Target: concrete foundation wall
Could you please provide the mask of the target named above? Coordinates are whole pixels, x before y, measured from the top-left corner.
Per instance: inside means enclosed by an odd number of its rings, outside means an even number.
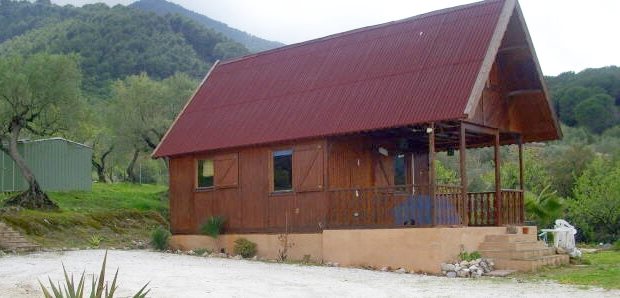
[[[350,230],[325,230],[321,233],[309,234],[289,234],[288,239],[291,246],[288,250],[288,258],[294,260],[302,260],[305,255],[309,255],[311,260],[318,262],[337,262],[343,266],[364,266],[402,268],[412,271],[438,273],[440,263],[456,259],[462,248],[469,252],[477,250],[480,243],[484,241],[485,235],[495,235],[506,234],[506,227],[471,227],[453,228],[440,228],[382,229]],[[270,234],[246,234],[242,235],[226,234],[215,240],[207,236],[195,235],[173,235],[170,245],[174,249],[187,250],[201,248],[206,248],[217,251],[223,248],[229,253],[233,253],[234,241],[241,237],[257,243],[258,256],[275,259],[283,246],[278,235]],[[536,227],[529,227],[529,234],[536,234]],[[518,232],[522,233],[523,229],[519,227]]]

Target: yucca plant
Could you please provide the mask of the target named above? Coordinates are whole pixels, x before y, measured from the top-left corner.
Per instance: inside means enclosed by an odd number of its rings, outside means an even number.
[[[69,276],[63,263],[64,280],[64,288],[59,281],[56,286],[49,276],[48,279],[50,284],[51,292],[38,280],[45,298],[81,298],[85,297],[85,272],[82,273],[77,285],[75,284],[73,275]],[[110,286],[105,280],[105,272],[107,257],[107,252],[106,250],[100,274],[98,277],[93,277],[91,284],[91,290],[88,297],[93,298],[113,298],[114,294],[118,287],[117,285],[118,267]],[[135,294],[131,297],[138,298],[143,298],[151,291],[146,289],[149,283],[147,283]]]
[[[225,222],[224,218],[220,216],[213,216],[209,218],[208,218],[206,222],[205,222],[201,225],[200,230],[202,234],[207,235],[213,238],[217,238],[221,233]]]

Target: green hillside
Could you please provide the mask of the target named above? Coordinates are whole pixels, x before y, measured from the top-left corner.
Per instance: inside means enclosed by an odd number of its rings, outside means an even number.
[[[0,43],[0,55],[28,55],[41,52],[56,54],[66,54],[75,53],[80,56],[80,64],[84,77],[84,90],[89,94],[100,96],[109,95],[111,82],[132,75],[144,72],[156,79],[162,79],[170,76],[177,72],[184,72],[195,78],[203,77],[214,60],[235,57],[249,53],[245,47],[212,30],[208,29],[189,19],[176,15],[161,16],[119,5],[111,7],[102,4],[86,5],[80,8],[68,6],[62,7],[41,1],[34,3],[3,0],[0,4]]]
[[[150,11],[163,16],[170,14],[178,14],[189,18],[204,26],[222,34],[231,39],[244,45],[252,52],[258,52],[283,46],[283,43],[273,41],[265,40],[234,28],[229,27],[227,24],[217,21],[198,13],[189,10],[179,5],[163,0],[141,0],[133,3],[129,6],[145,11]]]

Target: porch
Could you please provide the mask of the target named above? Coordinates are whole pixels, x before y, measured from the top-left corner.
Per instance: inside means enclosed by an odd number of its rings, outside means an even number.
[[[365,133],[364,137],[370,139],[372,144],[363,146],[365,151],[371,151],[372,167],[373,176],[370,180],[359,183],[350,182],[350,187],[336,187],[332,182],[326,191],[327,205],[327,212],[324,225],[324,229],[425,227],[444,226],[489,226],[524,225],[523,154],[521,134],[510,132],[502,132],[498,129],[464,121],[448,121]],[[468,188],[467,167],[467,148],[493,147],[494,180],[494,190],[479,192],[470,192]],[[500,174],[501,166],[500,145],[518,144],[519,163],[519,189],[503,189]],[[437,182],[435,171],[436,152],[447,151],[451,156],[458,150],[460,185],[444,185]],[[382,176],[391,171],[396,173],[393,156],[404,156],[404,177],[395,177],[375,178],[376,175]],[[383,165],[381,159],[393,162],[391,166]],[[356,163],[359,169],[360,163],[359,157]]]

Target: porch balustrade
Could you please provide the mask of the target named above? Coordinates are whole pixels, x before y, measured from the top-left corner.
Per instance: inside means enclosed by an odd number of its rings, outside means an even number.
[[[342,189],[328,190],[328,208],[326,224],[326,228],[330,229],[347,228],[376,228],[417,227],[464,225],[464,218],[468,217],[468,226],[490,226],[512,224],[517,225],[522,224],[524,219],[523,204],[523,192],[519,190],[501,190],[502,198],[500,212],[496,214],[496,192],[467,193],[467,197],[463,200],[460,186],[444,185],[436,185],[434,196],[431,200],[429,185],[402,185],[398,186],[364,188]],[[496,218],[499,213],[500,219]]]

